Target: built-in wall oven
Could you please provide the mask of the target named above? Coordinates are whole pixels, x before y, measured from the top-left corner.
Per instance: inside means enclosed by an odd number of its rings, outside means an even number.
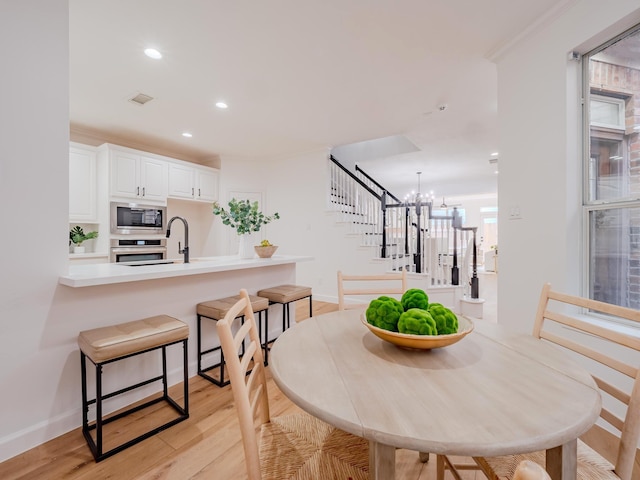
[[[167,260],[166,238],[137,239],[132,237],[130,238],[115,238],[111,239],[110,260],[113,263],[131,263],[137,265],[165,263],[173,263]]]
[[[166,207],[162,206],[154,206],[131,203],[110,202],[110,214],[111,234],[118,235],[137,235],[164,234],[166,230],[167,218]]]

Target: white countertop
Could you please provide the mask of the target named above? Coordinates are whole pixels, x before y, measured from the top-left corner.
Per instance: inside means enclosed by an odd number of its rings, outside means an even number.
[[[270,258],[262,258],[242,259],[236,256],[223,256],[194,258],[187,264],[181,263],[135,266],[112,263],[77,265],[69,266],[68,273],[59,277],[60,284],[72,287],[81,287],[101,285],[166,278],[211,273],[254,268],[267,267],[313,260],[313,257],[306,256],[275,255]]]

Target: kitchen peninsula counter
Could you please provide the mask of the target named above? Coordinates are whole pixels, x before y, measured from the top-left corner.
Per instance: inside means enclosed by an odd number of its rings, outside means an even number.
[[[169,264],[141,265],[136,266],[114,263],[107,263],[84,265],[69,265],[68,273],[59,277],[59,284],[71,287],[85,287],[133,282],[231,271],[278,266],[313,260],[313,257],[306,256],[275,255],[270,258],[262,258],[242,259],[237,256],[227,256],[205,257],[191,259],[190,263],[184,264],[181,259]]]
[[[202,334],[202,343],[207,349],[219,345],[215,321],[205,320],[200,326],[197,317],[197,304],[238,294],[243,288],[255,296],[259,290],[285,284],[297,284],[297,271],[302,263],[306,262],[305,268],[313,268],[314,258],[310,256],[276,255],[268,259],[241,259],[236,256],[228,256],[192,258],[189,264],[181,264],[181,258],[172,264],[162,264],[133,266],[116,263],[70,265],[67,272],[59,277],[54,299],[55,311],[41,336],[46,345],[54,339],[63,338],[75,352],[65,366],[65,385],[70,393],[79,391],[79,370],[76,338],[80,331],[128,322],[158,315],[167,315],[187,323],[190,332],[188,344],[189,376],[198,375],[198,331]],[[157,375],[157,362],[126,359],[122,367],[118,367],[118,381],[125,385],[136,383],[141,378],[150,378]],[[269,305],[268,317],[263,316],[262,331],[268,330],[269,338],[276,338],[282,331],[282,304]],[[157,383],[126,393],[121,401],[122,405],[134,403],[157,392]],[[167,363],[175,367],[182,365],[183,353],[181,348],[168,348]],[[169,372],[168,384],[173,385],[183,381],[182,368],[172,368]],[[212,365],[220,361],[220,351],[210,351],[203,358],[204,365]],[[79,414],[76,407],[68,407],[67,417],[76,419]],[[295,307],[291,311],[291,323],[295,323]],[[269,317],[275,320],[266,324]]]

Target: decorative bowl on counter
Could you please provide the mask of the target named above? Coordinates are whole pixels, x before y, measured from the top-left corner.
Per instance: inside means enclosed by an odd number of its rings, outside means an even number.
[[[428,350],[443,347],[454,344],[463,338],[474,329],[473,322],[467,318],[462,316],[458,316],[458,332],[452,334],[436,335],[424,335],[404,334],[383,329],[367,323],[365,313],[361,313],[361,321],[372,333],[380,338],[401,348],[416,350]]]
[[[269,258],[274,254],[278,247],[279,246],[272,245],[268,246],[254,246],[255,251],[260,258]]]

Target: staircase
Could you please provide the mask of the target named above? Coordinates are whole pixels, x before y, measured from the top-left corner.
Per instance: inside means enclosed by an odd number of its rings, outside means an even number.
[[[401,201],[358,167],[352,173],[331,155],[329,159],[330,177],[330,189],[328,197],[328,208],[335,213],[336,221],[346,225],[349,233],[358,235],[362,246],[371,247],[372,257],[387,262],[387,270],[395,271],[403,269],[426,277],[427,286],[462,286],[464,296],[474,299],[478,299],[478,287],[476,249],[476,227],[465,227],[457,209],[436,212],[431,202],[416,197],[413,202]]]

